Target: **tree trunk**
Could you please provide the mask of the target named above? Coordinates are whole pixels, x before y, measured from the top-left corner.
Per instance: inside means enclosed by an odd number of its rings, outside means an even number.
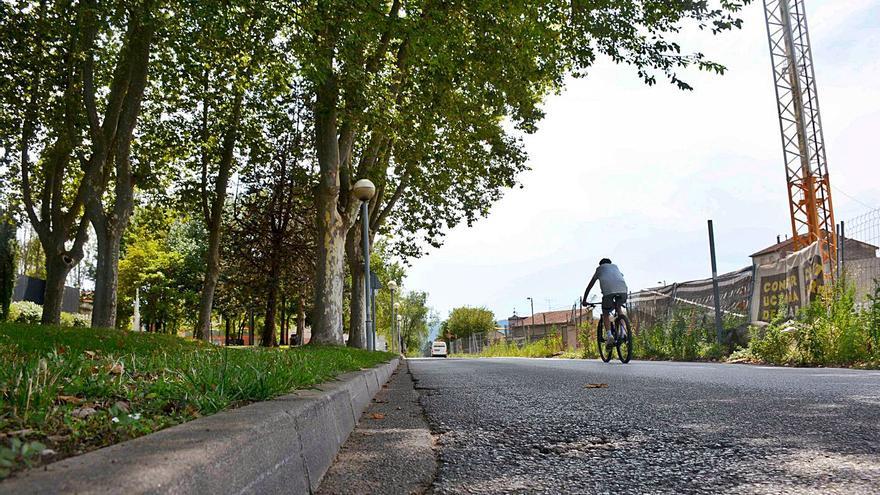
[[[286,323],[287,325],[286,316],[286,299],[285,295],[282,290],[280,297],[280,313],[279,317],[280,335],[279,342],[281,346],[289,344],[289,338],[287,334]]]
[[[62,308],[64,289],[67,276],[73,265],[64,262],[64,255],[51,255],[46,252],[46,281],[43,306],[43,310],[41,318],[41,323],[45,325],[59,325]]]
[[[304,340],[305,320],[305,296],[302,294],[300,294],[299,299],[297,319],[297,337],[296,341],[297,345],[302,345],[306,343]]]
[[[209,243],[207,255],[204,280],[200,298],[199,312],[197,324],[195,328],[193,337],[197,339],[207,339],[210,331],[212,309],[214,296],[219,277],[219,260],[220,256],[219,252],[220,234],[219,228],[213,229],[212,227],[209,237]]]
[[[92,328],[114,328],[116,323],[119,254],[120,250],[121,234],[116,228],[108,228],[101,233],[96,224],[97,256],[97,264],[93,310],[91,324]]]
[[[319,239],[320,245],[318,251],[314,313],[311,341],[318,344],[343,345],[343,320],[342,316],[343,306],[344,262],[344,245],[345,241],[344,230],[338,225],[319,225]]]
[[[277,304],[277,296],[278,290],[277,283],[271,283],[267,294],[265,318],[261,338],[261,345],[265,347],[273,347],[277,345],[275,335]]]
[[[255,314],[253,310],[250,310],[249,315],[250,320],[249,323],[249,341],[248,345],[253,346],[255,345]]]
[[[352,283],[350,305],[350,316],[349,337],[348,346],[357,348],[366,349],[367,345],[366,326],[365,322],[366,318],[365,306],[366,302],[365,291],[365,279],[363,266],[356,257],[353,261],[350,257],[349,260],[349,267],[351,274]]]
[[[230,334],[232,321],[226,316],[224,316],[225,330],[225,340],[224,345],[229,345],[230,338]]]
[[[204,339],[209,337],[214,294],[219,276],[221,231],[223,210],[225,203],[229,178],[231,174],[234,160],[234,150],[238,135],[238,129],[241,117],[242,94],[239,90],[234,99],[232,116],[224,135],[221,155],[218,166],[218,172],[210,210],[206,215],[205,221],[209,232],[209,240],[206,258],[206,268],[200,301],[198,320],[194,332],[194,338]],[[201,192],[207,204],[207,184],[203,184],[203,188]]]

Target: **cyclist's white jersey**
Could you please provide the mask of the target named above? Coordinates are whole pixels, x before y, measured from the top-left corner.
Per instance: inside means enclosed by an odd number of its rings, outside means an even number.
[[[627,293],[628,289],[623,275],[619,269],[615,264],[603,264],[598,266],[595,273],[595,277],[599,280],[601,291],[603,295]]]

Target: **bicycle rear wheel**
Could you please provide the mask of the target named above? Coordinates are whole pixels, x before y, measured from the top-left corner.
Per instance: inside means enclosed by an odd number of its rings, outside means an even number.
[[[625,364],[629,362],[632,356],[632,336],[630,327],[630,323],[626,315],[621,315],[616,319],[618,339],[617,337],[616,347],[618,356],[621,362]]]
[[[597,340],[598,352],[600,357],[602,361],[606,363],[610,361],[613,356],[613,349],[606,347],[605,341],[602,321],[601,316],[597,326]]]

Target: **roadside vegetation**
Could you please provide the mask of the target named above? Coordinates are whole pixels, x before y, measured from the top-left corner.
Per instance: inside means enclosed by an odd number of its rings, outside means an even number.
[[[239,348],[219,347],[170,335],[137,333],[106,329],[80,329],[8,323],[0,323],[0,436],[0,479],[21,468],[37,465],[133,438],[225,409],[267,399],[324,382],[342,373],[372,366],[390,360],[391,354],[340,347],[307,346],[299,348]]]
[[[684,310],[674,312],[669,318],[652,326],[639,329],[634,333],[634,355],[635,359],[688,361],[703,360],[721,360],[730,352],[727,347],[718,344],[713,317],[701,311]],[[745,321],[734,318],[726,318],[724,324],[728,338]],[[595,335],[593,341],[595,347]]]
[[[675,312],[666,320],[652,326],[640,329],[635,333],[634,350],[637,359],[659,360],[747,362],[797,366],[827,366],[880,367],[880,284],[864,305],[856,305],[854,289],[843,282],[836,284],[792,318],[782,309],[770,324],[748,326],[742,318],[724,318],[725,344],[717,344],[713,317],[701,311],[688,310]],[[594,335],[591,331],[592,344],[595,348]]]
[[[840,282],[792,319],[787,318],[782,310],[768,326],[752,327],[748,346],[731,354],[728,360],[743,362],[760,362],[782,365],[809,366],[848,366],[868,368],[880,368],[880,283],[876,286],[867,303],[858,308],[854,299],[855,289]]]

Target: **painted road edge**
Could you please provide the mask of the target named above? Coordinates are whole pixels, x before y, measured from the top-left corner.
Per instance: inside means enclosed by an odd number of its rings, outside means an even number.
[[[310,493],[316,489],[368,404],[399,365],[399,357],[389,362],[369,369],[344,374],[314,390],[305,390],[201,418],[132,440],[23,472],[0,483],[0,494],[72,493],[83,494],[125,493],[130,494],[177,493]]]

